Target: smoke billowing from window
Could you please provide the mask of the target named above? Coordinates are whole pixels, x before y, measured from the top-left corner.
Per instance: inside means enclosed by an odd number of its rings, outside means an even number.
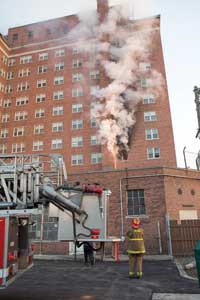
[[[101,144],[105,144],[114,157],[123,158],[127,159],[131,136],[134,138],[134,125],[136,121],[135,115],[138,104],[146,94],[152,94],[158,96],[161,90],[163,82],[162,76],[149,64],[149,68],[146,63],[150,62],[149,56],[151,55],[152,43],[157,20],[155,17],[146,27],[141,21],[134,22],[129,20],[130,11],[128,6],[117,6],[110,9],[108,14],[104,22],[99,24],[98,16],[95,12],[88,14],[79,15],[80,24],[71,32],[71,36],[78,41],[77,45],[85,51],[90,52],[90,57],[94,57],[107,77],[107,85],[100,89],[95,91],[93,96],[97,99],[96,104],[91,107],[91,118],[95,118],[98,124],[98,133]]]

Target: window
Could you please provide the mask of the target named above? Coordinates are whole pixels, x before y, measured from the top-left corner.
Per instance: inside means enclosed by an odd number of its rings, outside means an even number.
[[[13,79],[14,77],[14,72],[11,72],[11,71],[7,73],[6,79],[9,80]]]
[[[97,164],[102,162],[102,153],[92,153],[91,156],[91,163],[93,164]]]
[[[55,53],[55,57],[61,57],[65,55],[65,49],[58,49],[60,50],[56,50]]]
[[[1,129],[0,132],[0,138],[7,138],[8,136],[8,129]]]
[[[80,86],[79,88],[76,88],[72,89],[72,97],[79,97],[83,96],[83,90]]]
[[[77,59],[72,61],[72,66],[73,68],[77,68],[82,67],[82,60]]]
[[[69,30],[68,25],[66,25],[63,27],[63,31],[66,35],[67,34]]]
[[[155,103],[155,97],[152,95],[148,95],[144,96],[143,100],[143,104],[151,104]]]
[[[90,89],[90,94],[92,95],[96,95],[99,90],[100,90],[100,86],[96,85],[97,86],[91,86]]]
[[[63,131],[63,122],[56,122],[58,123],[53,123],[52,126],[52,132],[59,132]]]
[[[17,137],[18,136],[23,136],[24,134],[24,127],[16,127],[18,128],[14,128],[13,131],[13,136]]]
[[[130,216],[134,216],[134,215],[138,216],[141,215],[145,215],[146,213],[145,205],[144,190],[140,189],[136,190],[129,190],[127,191],[128,197],[128,215]]]
[[[18,40],[18,33],[14,33],[12,36],[12,40],[13,42]]]
[[[38,124],[40,125],[35,125],[34,128],[34,134],[43,134],[44,132],[44,125],[42,125]]]
[[[14,66],[15,62],[16,62],[14,58],[10,59],[8,61],[8,66]]]
[[[60,77],[55,77],[54,80],[54,85],[59,85],[64,84],[64,77],[62,76],[58,76]]]
[[[156,112],[152,111],[148,112],[144,112],[144,120],[145,122],[152,121],[156,121],[157,119]]]
[[[95,71],[91,71],[90,74],[90,79],[95,80],[99,80],[100,76],[100,74],[99,70],[93,70]]]
[[[156,148],[148,148],[147,151],[147,158],[150,159],[156,159],[160,158],[160,148],[154,147]]]
[[[78,48],[73,48],[72,50],[72,54],[78,54],[82,51]]]
[[[83,137],[81,136],[77,136],[79,137],[72,137],[72,147],[74,148],[75,147],[79,147],[83,146]]]
[[[37,95],[36,96],[36,103],[40,103],[45,101],[46,97],[46,94],[39,94]]]
[[[119,57],[113,53],[110,53],[109,58],[110,61],[113,62],[118,63],[119,59]]]
[[[91,136],[91,145],[98,145],[99,143],[98,137],[96,135],[92,135],[94,136]]]
[[[25,68],[27,69],[22,69],[18,71],[18,77],[26,77],[30,75],[30,73],[31,73],[29,68]]]
[[[17,87],[17,91],[24,91],[29,90],[30,86],[28,82],[21,82],[23,83],[19,83]]]
[[[53,94],[53,100],[59,100],[64,99],[64,91],[55,91]]]
[[[76,73],[72,74],[72,82],[74,82],[81,81],[81,80],[83,77],[82,73]]]
[[[12,144],[12,153],[18,153],[26,151],[25,150],[25,144],[23,143],[15,143],[17,144]]]
[[[27,97],[19,97],[21,98],[17,98],[16,101],[16,106],[20,106],[25,105],[29,103],[29,98]]]
[[[5,101],[4,99],[3,106],[5,108],[6,108],[10,107],[12,103],[10,99],[6,99]]]
[[[71,162],[72,166],[81,165],[83,165],[83,154],[78,154],[76,155],[72,155]]]
[[[38,67],[38,74],[46,73],[48,69],[48,66],[46,65],[41,65],[39,66]]]
[[[91,128],[96,128],[97,127],[97,123],[95,119],[91,119],[90,124],[91,122]]]
[[[45,79],[40,79],[42,80],[37,80],[37,88],[41,88],[46,86],[47,84],[47,80]]]
[[[62,139],[54,139],[56,140],[52,140],[52,142],[51,149],[55,150],[56,149],[62,149]]]
[[[34,141],[33,144],[33,151],[42,151],[44,146],[44,142],[42,141]]]
[[[147,129],[146,132],[146,140],[151,140],[160,138],[158,136],[158,129],[154,128],[150,128],[152,129]]]
[[[7,85],[5,88],[5,93],[7,93],[8,94],[13,92],[13,88],[12,85]]]
[[[22,64],[31,63],[32,61],[32,55],[26,55],[28,56],[24,56],[20,57],[20,64]]]
[[[6,73],[4,69],[1,68],[0,71],[0,76],[5,78]]]
[[[79,103],[80,104],[72,104],[72,113],[78,113],[83,111],[83,104]]]
[[[64,70],[64,62],[60,62],[60,63],[55,64],[55,71],[59,71]]]
[[[139,65],[139,69],[142,71],[146,71],[151,70],[151,63],[147,62],[140,62]]]
[[[83,127],[83,120],[79,119],[80,120],[72,120],[72,129],[82,129]]]
[[[40,118],[44,117],[45,113],[45,110],[43,109],[38,109],[40,110],[36,110],[35,113],[35,118]]]
[[[58,107],[53,107],[53,116],[56,116],[63,115],[64,109],[63,111],[63,106],[56,106]]]
[[[38,59],[39,57],[39,61],[43,61],[48,59],[48,53],[46,52],[42,52],[44,53],[40,53]]]
[[[4,92],[4,86],[1,82],[0,84],[0,91],[3,92]]]
[[[4,54],[2,57],[2,61],[6,66],[8,59]]]
[[[52,33],[51,29],[47,28],[46,33],[47,31],[47,35],[50,35]]]
[[[145,88],[150,86],[150,79],[144,78],[142,78],[140,82],[141,83],[141,87]]]
[[[15,119],[15,121],[26,120],[27,118],[28,113],[25,111],[21,112],[16,112],[15,115],[14,121]]]
[[[28,38],[31,39],[33,38],[34,34],[35,33],[31,30],[29,30],[28,33]]]
[[[7,145],[5,144],[0,144],[0,154],[5,154],[7,151]]]
[[[8,122],[10,118],[10,114],[2,114],[1,121],[2,119],[2,123],[7,123]]]

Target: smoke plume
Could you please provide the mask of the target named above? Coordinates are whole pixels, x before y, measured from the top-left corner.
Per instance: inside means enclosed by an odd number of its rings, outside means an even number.
[[[98,19],[98,15],[94,13],[90,15],[79,15],[80,23],[70,34],[74,39],[78,39],[78,44],[81,49],[89,53],[90,57],[95,57],[94,62],[91,62],[90,68],[97,61],[107,78],[107,85],[100,89],[94,90],[93,95],[97,100],[95,104],[91,106],[91,118],[96,119],[98,126],[98,133],[101,144],[105,144],[114,157],[123,158],[127,158],[130,141],[130,135],[134,134],[134,125],[136,121],[135,114],[138,104],[144,96],[149,94],[158,95],[163,82],[162,76],[155,70],[151,68],[145,70],[145,63],[150,61],[149,57],[152,44],[153,33],[156,21],[151,21],[147,27],[140,22],[129,21],[129,16],[130,12],[128,6],[117,6],[109,9],[108,14],[104,22],[100,24]],[[140,85],[142,80],[145,86]]]

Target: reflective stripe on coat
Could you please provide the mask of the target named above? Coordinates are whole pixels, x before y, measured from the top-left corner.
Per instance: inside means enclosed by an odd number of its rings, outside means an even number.
[[[128,243],[128,248],[127,252],[130,254],[141,254],[145,253],[144,239],[143,238],[144,232],[142,228],[138,228],[140,229],[133,229],[129,231],[128,231],[127,235]]]

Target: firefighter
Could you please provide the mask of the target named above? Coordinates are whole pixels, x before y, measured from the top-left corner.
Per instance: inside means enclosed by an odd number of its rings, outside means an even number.
[[[129,257],[129,277],[132,278],[141,278],[143,274],[142,270],[143,260],[143,256],[145,252],[144,240],[143,235],[144,233],[142,228],[140,228],[140,219],[135,217],[132,221],[132,229],[128,231],[127,235],[128,243],[128,250],[127,250]]]
[[[91,242],[85,242],[83,246],[84,250],[84,254],[85,264],[88,264],[88,259],[89,257],[90,264],[93,265],[94,265],[94,258],[93,243]]]

